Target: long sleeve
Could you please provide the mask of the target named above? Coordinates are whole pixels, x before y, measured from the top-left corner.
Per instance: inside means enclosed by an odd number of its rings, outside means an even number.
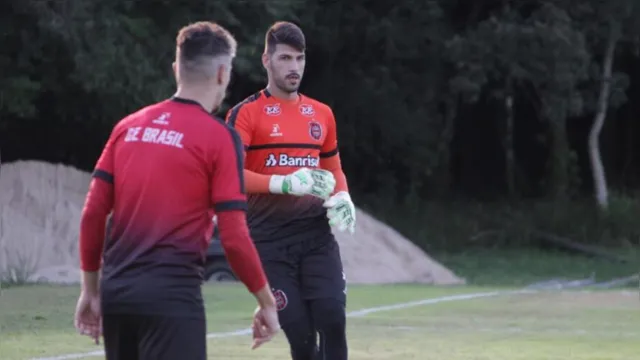
[[[246,220],[246,201],[243,165],[243,152],[241,140],[236,132],[229,127],[229,136],[221,137],[212,172],[211,201],[218,218],[218,224],[220,235],[221,243],[225,251],[225,255],[231,267],[239,278],[252,293],[261,289],[266,283],[266,276],[263,269],[254,244],[250,237]]]
[[[218,227],[220,234],[221,243],[230,266],[241,282],[253,293],[261,289],[266,285],[267,281],[261,262],[254,244],[251,240],[246,222],[246,214],[242,211],[226,211],[218,214]]]
[[[105,238],[106,218],[113,208],[114,200],[114,161],[113,156],[115,139],[113,134],[107,142],[93,172],[93,178],[90,184],[82,213],[80,226],[79,247],[81,270],[88,272],[94,272],[100,270],[103,247]]]
[[[348,191],[348,186],[346,176],[343,171],[341,164],[341,161],[338,148],[337,133],[337,127],[333,113],[331,111],[330,115],[330,119],[328,124],[327,135],[321,149],[320,158],[320,167],[333,173],[336,183],[334,193],[342,191]]]

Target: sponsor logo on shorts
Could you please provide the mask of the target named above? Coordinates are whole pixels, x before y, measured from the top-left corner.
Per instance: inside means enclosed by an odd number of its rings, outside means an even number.
[[[304,167],[315,168],[319,166],[320,158],[309,155],[305,156],[291,156],[287,154],[283,153],[278,154],[270,153],[265,161],[265,167]]]
[[[284,310],[288,304],[288,299],[284,291],[283,291],[279,289],[278,290],[272,289],[272,292],[274,296],[276,303],[277,310],[280,311]]]

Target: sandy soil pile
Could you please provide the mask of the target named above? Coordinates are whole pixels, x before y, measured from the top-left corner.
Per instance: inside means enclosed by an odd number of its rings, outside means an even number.
[[[34,161],[19,162],[2,164],[0,171],[0,274],[24,277],[27,273],[29,281],[43,281],[59,283],[70,283],[79,281],[77,241],[81,211],[91,175],[71,167]],[[433,284],[460,284],[464,282],[395,231],[362,211],[358,211],[356,235],[336,234],[341,246],[348,283],[390,283],[413,282]]]
[[[9,273],[21,277],[28,275],[31,281],[72,282],[79,279],[78,265],[77,242],[80,216],[90,179],[90,174],[79,171],[71,167],[32,161],[22,161],[2,164],[0,172],[0,273],[5,274]]]
[[[458,277],[451,271],[430,257],[421,249],[392,228],[374,218],[361,210],[357,209],[355,234],[333,232],[340,244],[346,276],[349,283],[373,284],[394,283],[422,283],[427,284],[450,285],[464,284],[465,280]]]

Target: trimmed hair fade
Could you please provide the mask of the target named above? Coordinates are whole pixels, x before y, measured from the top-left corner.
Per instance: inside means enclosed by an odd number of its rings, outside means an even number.
[[[306,48],[306,42],[304,34],[300,28],[294,23],[284,21],[280,21],[273,24],[267,31],[265,37],[265,53],[272,55],[274,53],[277,45],[282,44],[290,46],[299,51],[303,52]]]
[[[199,81],[205,78],[215,76],[216,72],[216,60],[227,58],[233,59],[236,55],[237,43],[231,33],[223,27],[215,23],[211,22],[202,21],[187,25],[180,30],[176,38],[176,59],[179,63],[179,70],[181,77],[187,81]]]
[[[176,40],[176,45],[180,52],[181,57],[186,60],[192,60],[198,57],[205,56],[211,57],[224,56],[228,56],[235,57],[237,45],[236,41],[229,31],[217,24],[212,22],[201,21],[187,25],[179,30]]]

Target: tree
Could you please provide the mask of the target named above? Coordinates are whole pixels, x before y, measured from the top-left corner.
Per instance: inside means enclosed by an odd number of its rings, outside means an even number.
[[[574,28],[570,18],[561,10],[552,6],[544,6],[533,13],[530,17],[523,19],[518,10],[506,5],[498,16],[492,16],[464,34],[456,36],[448,43],[450,59],[457,65],[458,75],[451,80],[451,86],[469,101],[477,101],[482,91],[491,91],[492,96],[502,102],[504,111],[503,142],[505,157],[505,180],[508,195],[513,198],[516,194],[515,174],[517,166],[514,145],[514,94],[532,84],[539,95],[543,116],[548,122],[552,139],[551,172],[552,183],[557,190],[552,192],[558,195],[565,192],[568,181],[566,177],[568,146],[564,129],[566,118],[576,103],[572,97],[576,94],[575,87],[586,75],[588,57],[581,34]]]
[[[605,122],[608,106],[611,87],[613,62],[616,47],[620,34],[620,27],[614,20],[610,25],[609,37],[607,41],[607,47],[604,56],[600,92],[597,104],[597,108],[589,135],[588,142],[590,159],[593,179],[595,196],[598,206],[605,211],[608,207],[608,190],[605,171],[600,152],[599,137]]]
[[[591,127],[588,137],[588,150],[594,189],[594,196],[599,209],[608,210],[609,198],[605,167],[602,159],[599,139],[611,106],[616,107],[626,100],[622,91],[625,87],[627,78],[625,74],[614,72],[614,61],[618,44],[622,41],[637,41],[640,32],[640,28],[637,24],[637,18],[640,13],[640,5],[634,0],[612,0],[604,2],[585,2],[568,9],[574,18],[579,19],[582,29],[590,41],[588,45],[594,57],[594,65],[600,63],[586,92],[593,97],[595,106],[591,109],[594,113]]]
[[[310,5],[304,16],[303,24],[316,24],[308,33],[309,49],[308,68],[305,83],[310,93],[331,105],[337,117],[343,163],[351,167],[350,181],[357,184],[361,193],[372,193],[376,201],[393,202],[420,199],[420,192],[437,192],[424,185],[436,166],[441,164],[437,148],[441,141],[443,117],[439,109],[446,98],[442,96],[448,74],[441,57],[442,39],[448,35],[445,20],[437,2],[432,0],[410,3],[351,1],[347,7],[341,1],[322,5],[324,9],[316,11]]]
[[[528,60],[526,50],[523,46],[527,35],[522,25],[523,21],[516,10],[506,5],[498,16],[492,16],[469,31],[463,36],[455,36],[447,43],[451,59],[456,65],[458,73],[450,82],[454,92],[462,94],[467,101],[476,102],[482,90],[487,88],[492,89],[492,96],[502,102],[505,115],[504,120],[503,143],[505,158],[505,181],[509,197],[513,198],[517,191],[515,182],[516,162],[513,133],[514,119],[514,92],[519,83],[529,80],[532,75],[527,71],[523,65]]]
[[[584,34],[565,10],[552,4],[548,3],[535,10],[527,21],[535,36],[530,53],[532,59],[531,63],[536,69],[536,75],[533,79],[533,84],[537,91],[540,101],[542,117],[548,125],[549,133],[549,153],[548,191],[552,198],[564,200],[570,193],[571,182],[570,171],[572,155],[567,136],[567,119],[584,113],[584,99],[578,88],[581,83],[588,79],[588,72],[591,59]]]

